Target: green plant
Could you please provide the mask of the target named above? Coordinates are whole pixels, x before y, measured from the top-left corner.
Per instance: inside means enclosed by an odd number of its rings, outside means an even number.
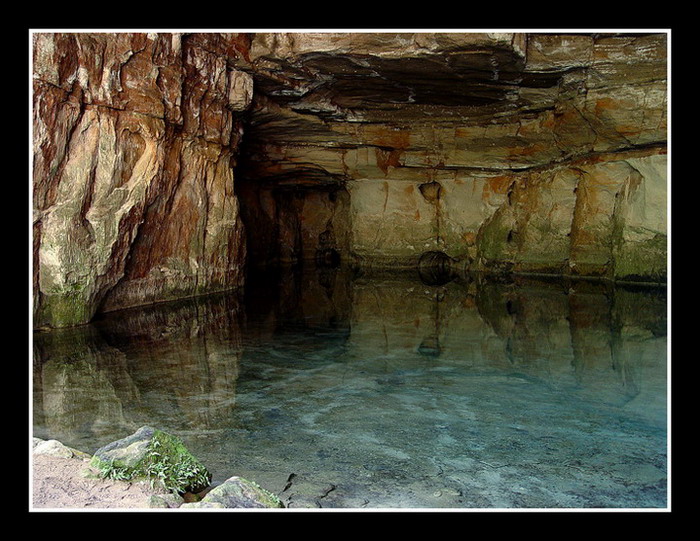
[[[150,444],[142,464],[143,474],[150,479],[152,486],[159,483],[169,491],[184,492],[189,488],[195,486],[207,486],[209,482],[209,474],[205,467],[190,455],[179,441],[161,432],[156,432]]]
[[[183,493],[189,491],[199,491],[209,485],[210,479],[210,474],[202,464],[188,452],[180,440],[156,429],[143,456],[134,466],[126,466],[122,464],[116,464],[112,461],[102,461],[94,459],[102,478],[108,478],[114,480],[125,480],[148,479],[152,487],[160,486],[171,492]]]
[[[100,463],[99,472],[100,477],[104,479],[119,480],[128,480],[132,478],[133,472],[129,468],[121,466],[115,466],[113,461],[109,462]]]

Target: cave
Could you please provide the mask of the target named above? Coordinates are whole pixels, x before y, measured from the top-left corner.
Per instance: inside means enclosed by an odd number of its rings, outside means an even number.
[[[213,465],[215,481],[221,484],[234,467],[257,478],[289,507],[511,508],[665,507],[666,317],[670,167],[668,142],[670,34],[666,31],[358,32],[54,32],[37,30],[31,34],[31,300],[37,434],[88,448],[152,422],[180,434]]]
[[[455,272],[500,275],[534,274],[656,284],[666,283],[667,228],[666,33],[288,33],[34,34],[33,307],[37,326],[57,327],[87,322],[97,313],[243,287],[247,269],[284,265],[348,266],[357,269],[419,269],[423,253],[444,252]]]
[[[243,218],[254,234],[247,236],[251,265],[320,261],[318,254],[331,249],[333,259],[356,267],[425,268],[425,253],[443,252],[459,271],[527,273],[661,283],[665,281],[664,219],[665,145],[665,94],[656,90],[663,80],[665,45],[660,35],[612,35],[598,34],[418,35],[336,34],[329,36],[284,34],[256,36],[251,46],[255,97],[248,111],[236,177]],[[656,225],[646,224],[644,248],[629,241],[641,197],[659,198],[645,201],[647,217],[656,214]],[[628,134],[636,92],[648,112]],[[641,70],[633,76],[625,72],[625,91],[619,89],[621,70],[633,64]],[[631,269],[640,249],[646,251],[644,273]],[[644,47],[643,58],[623,57],[633,46]],[[644,179],[637,179],[636,159],[646,163]],[[609,190],[616,192],[617,203],[601,201]],[[648,109],[653,95],[660,109]],[[580,184],[586,192],[576,196]]]

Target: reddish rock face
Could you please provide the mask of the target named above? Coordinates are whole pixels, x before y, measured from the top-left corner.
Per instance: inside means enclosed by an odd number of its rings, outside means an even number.
[[[240,115],[250,101],[250,76],[227,67],[228,59],[235,51],[235,43],[219,55],[206,47],[209,37],[172,34],[38,34],[34,34],[34,244],[35,324],[61,326],[88,322],[98,309],[114,309],[241,286],[245,249],[237,201],[233,192],[233,162],[242,130]]]
[[[33,33],[33,193],[34,305],[36,326],[63,326],[88,322],[96,312],[240,287],[246,260],[263,265],[310,260],[372,266],[417,265],[425,252],[444,252],[459,268],[495,272],[540,272],[663,282],[666,270],[666,171],[667,67],[666,34],[546,34],[322,33],[270,34],[200,33]]]

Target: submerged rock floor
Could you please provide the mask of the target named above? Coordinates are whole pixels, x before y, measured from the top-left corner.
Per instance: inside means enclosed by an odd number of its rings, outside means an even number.
[[[422,284],[416,278],[346,279],[339,274],[331,282],[326,274],[270,299],[256,294],[244,309],[228,294],[119,314],[88,326],[36,336],[34,426],[36,437],[54,438],[90,452],[149,423],[178,436],[220,483],[233,474],[253,481],[279,497],[289,509],[664,509],[667,505],[667,344],[664,291],[598,288],[587,284],[478,284],[455,281],[439,286]]]

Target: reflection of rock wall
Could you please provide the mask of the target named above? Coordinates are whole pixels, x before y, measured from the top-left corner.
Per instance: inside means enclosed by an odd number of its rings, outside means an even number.
[[[431,362],[443,367],[456,363],[479,370],[500,370],[527,374],[576,393],[587,393],[617,404],[626,404],[631,408],[643,404],[646,396],[663,396],[655,391],[666,383],[666,293],[660,290],[630,291],[580,283],[574,285],[521,279],[516,283],[458,280],[439,286],[424,286],[417,280],[378,273],[354,281],[352,291],[354,300],[348,342],[354,356],[361,359],[364,354],[391,353],[386,360],[393,370],[409,370],[420,356],[423,364]],[[405,356],[395,354],[404,350]]]
[[[268,340],[276,330],[286,325],[297,328],[301,326],[309,328],[319,327],[325,329],[334,327],[343,331],[348,328],[353,305],[352,296],[352,280],[346,269],[320,267],[292,267],[286,266],[272,272],[260,273],[253,273],[246,285],[247,315],[251,322],[248,332],[266,332]]]
[[[158,305],[151,308],[125,311],[90,325],[39,333],[35,337],[34,411],[35,425],[42,426],[50,435],[78,444],[77,438],[86,438],[90,443],[115,440],[149,422],[177,431],[217,429],[229,419],[234,404],[241,351],[239,300],[230,296],[217,296],[171,304]]]
[[[87,431],[99,441],[130,429],[131,425],[125,411],[129,405],[140,401],[140,393],[129,373],[127,357],[124,351],[107,345],[97,331],[92,326],[37,334],[34,339],[34,424],[45,427],[49,435],[61,435],[67,441],[76,443]]]
[[[140,308],[110,315],[98,324],[107,343],[127,348],[132,354],[129,359],[130,374],[144,397],[132,415],[145,423],[148,419],[167,418],[164,422],[182,429],[199,428],[212,428],[228,418],[235,402],[236,385],[242,351],[241,336],[242,315],[238,296],[219,294],[184,301]]]
[[[345,378],[367,369],[391,377],[414,370],[437,379],[443,370],[531,377],[571,393],[571,398],[584,397],[633,410],[646,417],[665,411],[665,403],[649,404],[649,397],[663,397],[666,383],[666,292],[652,288],[634,291],[587,282],[545,282],[531,279],[514,282],[476,281],[463,276],[439,286],[422,283],[415,272],[368,272],[358,276],[339,268],[300,273],[290,269],[272,281],[250,282],[252,291],[244,317],[238,296],[218,295],[111,313],[88,325],[36,333],[34,362],[35,424],[48,431],[47,435],[88,450],[93,441],[113,441],[149,422],[173,431],[218,431],[236,428],[234,421],[252,422],[236,403],[239,374],[253,375],[263,366],[327,375],[319,380],[333,389],[341,372]],[[303,379],[293,378],[284,386],[292,395],[296,384],[308,392]],[[249,389],[268,386],[264,378],[246,380]],[[250,346],[249,364],[240,366]],[[91,439],[83,446],[77,438]]]
[[[235,54],[235,34],[222,45],[219,35],[141,34],[40,34],[33,34],[34,162],[34,289],[36,325],[63,326],[89,321],[103,302],[110,309],[240,286],[244,246],[231,166],[240,135],[239,113],[249,104],[252,80],[245,74],[227,68],[226,56]]]

